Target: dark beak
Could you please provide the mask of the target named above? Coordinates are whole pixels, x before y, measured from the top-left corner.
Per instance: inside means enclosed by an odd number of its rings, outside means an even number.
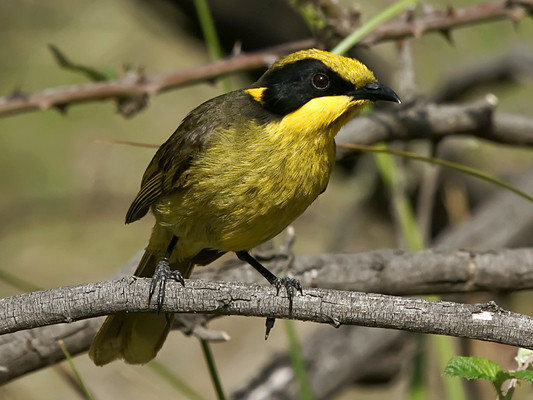
[[[388,101],[395,102],[401,104],[401,101],[397,94],[391,89],[383,84],[376,82],[372,82],[361,88],[357,89],[350,93],[354,99],[360,100],[381,101]]]

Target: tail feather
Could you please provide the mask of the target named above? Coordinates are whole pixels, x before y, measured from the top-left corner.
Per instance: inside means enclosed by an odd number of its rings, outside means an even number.
[[[122,359],[131,364],[144,364],[153,359],[161,348],[168,334],[174,314],[170,313],[160,315],[145,313],[118,313],[107,318],[94,339],[89,352],[90,357],[96,365],[104,365],[116,359]],[[135,273],[136,276],[152,276],[161,256],[146,251]],[[180,262],[171,262],[170,266],[172,270],[179,270],[187,278],[191,271],[191,262],[189,260]]]

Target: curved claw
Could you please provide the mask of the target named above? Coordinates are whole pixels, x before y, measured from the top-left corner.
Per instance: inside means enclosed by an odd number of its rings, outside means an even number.
[[[293,299],[295,295],[295,290],[299,291],[302,296],[303,294],[303,290],[300,281],[296,279],[292,278],[277,278],[273,283],[277,290],[277,295],[279,295],[280,289],[283,285],[286,289],[289,300],[289,314],[292,314],[293,303]]]
[[[169,262],[167,258],[163,258],[158,264],[154,273],[152,277],[150,288],[149,297],[149,304],[152,298],[155,293],[156,287],[158,288],[157,307],[158,305],[158,314],[160,313],[164,300],[165,293],[166,283],[168,279],[172,279],[180,283],[185,287],[185,282],[182,274],[178,271],[171,271],[170,268]]]

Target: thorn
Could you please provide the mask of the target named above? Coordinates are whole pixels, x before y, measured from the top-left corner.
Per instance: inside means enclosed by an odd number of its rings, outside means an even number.
[[[410,8],[406,10],[405,15],[405,19],[407,23],[412,23],[414,19],[414,9],[412,8]]]
[[[138,84],[142,84],[146,83],[147,79],[146,78],[145,68],[144,66],[140,66],[135,69],[135,72],[137,76],[137,82]]]
[[[398,52],[402,52],[404,50],[406,42],[404,39],[399,39],[395,41],[395,45],[398,51]]]
[[[520,8],[516,8],[518,9],[512,10],[508,13],[508,16],[513,25],[515,31],[519,31],[519,23],[526,13],[524,9]]]
[[[286,229],[285,233],[285,237],[283,239],[283,246],[286,250],[290,252],[292,249],[296,239],[296,235],[294,227],[290,224]]]
[[[352,25],[354,26],[358,26],[360,24],[361,14],[361,10],[356,6],[352,6],[348,8],[349,19],[352,21]]]
[[[127,118],[131,117],[146,107],[148,100],[148,96],[145,94],[135,97],[120,97],[116,99],[117,105],[117,111],[122,115]]]
[[[240,55],[242,52],[242,41],[239,40],[235,41],[235,42],[231,52],[230,57],[234,57]]]
[[[275,322],[275,318],[268,317],[266,320],[266,329],[265,340],[267,340],[269,336],[270,332],[273,327]]]
[[[451,31],[448,27],[447,29],[442,29],[439,31],[450,45],[454,46],[455,44],[455,43],[452,36],[451,35]]]
[[[449,17],[456,17],[457,14],[455,8],[453,6],[449,5],[446,10],[446,15]]]
[[[62,115],[66,115],[67,114],[67,110],[69,105],[68,103],[61,103],[54,105],[54,109],[55,107]]]
[[[13,92],[8,96],[8,100],[24,99],[27,98],[27,95],[17,88],[18,89],[13,90]]]

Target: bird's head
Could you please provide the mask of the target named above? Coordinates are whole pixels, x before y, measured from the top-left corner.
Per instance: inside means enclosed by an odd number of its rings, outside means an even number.
[[[399,97],[388,87],[379,83],[370,70],[358,60],[315,49],[297,51],[285,57],[273,64],[248,92],[256,101],[260,102],[265,109],[274,114],[283,117],[305,107],[310,111],[331,114],[331,118],[340,117],[351,110],[358,109],[370,102],[381,100],[400,103]]]

